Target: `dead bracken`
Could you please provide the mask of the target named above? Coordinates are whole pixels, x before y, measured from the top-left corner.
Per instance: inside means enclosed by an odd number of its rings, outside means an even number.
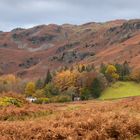
[[[135,140],[140,134],[140,97],[134,97],[130,98],[114,101],[89,101],[70,103],[58,104],[36,105],[28,104],[20,108],[14,107],[9,107],[1,109],[0,112],[1,119],[0,124],[0,139],[3,140]],[[2,117],[7,116],[13,116],[13,119],[5,121]],[[45,111],[52,112],[47,114],[38,112],[47,112]],[[20,119],[24,116],[24,119]],[[68,108],[73,108],[71,110]],[[35,114],[40,114],[36,116]]]

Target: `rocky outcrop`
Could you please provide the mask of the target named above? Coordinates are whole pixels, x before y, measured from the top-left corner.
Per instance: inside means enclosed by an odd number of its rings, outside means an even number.
[[[75,43],[66,44],[60,47],[56,50],[56,53],[60,53],[68,49],[71,49],[79,45],[81,43],[79,42],[73,42]]]
[[[39,59],[37,58],[36,58],[30,57],[32,58],[29,58],[25,60],[24,61],[23,63],[19,64],[19,67],[27,69],[33,66],[38,64],[39,63]]]
[[[71,63],[76,62],[74,61],[79,61],[83,60],[88,57],[90,56],[94,56],[96,54],[92,52],[84,52],[70,51],[66,51],[64,52],[60,55],[56,55],[54,56],[49,58],[50,61],[55,61],[56,60],[60,62]]]
[[[10,31],[13,33],[19,32],[24,30],[26,29],[20,28],[16,28]]]
[[[139,19],[138,21],[132,21],[134,20],[127,22],[122,25],[117,27],[113,27],[107,30],[105,34],[104,35],[106,39],[106,43],[111,45],[111,44],[124,42],[125,41],[132,37],[135,33],[136,32],[140,30],[140,23]]]
[[[82,47],[85,48],[95,48],[99,46],[99,44],[97,43],[94,43],[90,44],[86,44]]]
[[[133,21],[132,19],[132,21],[125,23],[121,26],[121,29],[124,30],[129,31],[140,30],[140,20],[136,21]]]
[[[42,36],[34,36],[29,38],[28,40],[31,42],[33,43],[31,44],[36,44],[37,45],[43,43],[47,41],[48,42],[52,41],[55,37],[55,35],[47,34],[46,34]]]
[[[12,35],[12,39],[15,41],[21,41],[25,36],[23,34],[19,33],[13,33]]]

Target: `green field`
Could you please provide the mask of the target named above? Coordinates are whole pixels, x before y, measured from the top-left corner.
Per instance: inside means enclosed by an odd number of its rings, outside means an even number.
[[[100,98],[98,98],[104,100],[109,99],[117,99],[127,97],[136,96],[140,96],[140,84],[133,82],[116,82],[116,83],[112,85],[112,86],[108,88],[104,91],[103,92]]]

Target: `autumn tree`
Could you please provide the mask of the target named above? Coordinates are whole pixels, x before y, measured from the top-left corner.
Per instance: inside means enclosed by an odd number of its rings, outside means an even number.
[[[20,79],[15,76],[16,75],[10,74],[9,75],[5,75],[0,77],[0,92],[16,91],[17,91],[18,87],[18,83],[20,82]]]
[[[105,74],[109,82],[111,82],[115,80],[118,80],[119,78],[119,74],[118,76],[117,70],[115,66],[111,64],[109,64],[106,69]]]
[[[120,80],[124,80],[128,79],[128,78],[130,74],[130,69],[129,65],[127,61],[126,61],[122,64],[115,64],[116,70],[117,68],[117,73],[119,74],[119,78]]]
[[[100,68],[100,73],[105,74],[106,72],[106,70],[107,66],[103,63],[101,63]]]
[[[78,75],[77,83],[80,88],[85,87],[86,87],[90,88],[94,79],[97,77],[97,73],[93,71],[89,71],[91,72],[86,72],[80,73],[79,77]]]
[[[35,92],[35,83],[34,82],[30,82],[26,84],[25,91],[26,96],[34,96]]]
[[[74,71],[66,70],[67,71],[63,71],[59,73],[57,73],[53,80],[53,81],[57,88],[58,86],[59,90],[63,92],[64,91],[65,91],[70,87],[76,87],[77,85],[78,72]]]
[[[38,89],[42,89],[44,85],[44,81],[42,79],[38,79],[36,82],[36,88]]]
[[[96,78],[100,81],[101,89],[103,90],[108,87],[108,83],[109,84],[104,74],[100,73],[96,75],[98,76]]]
[[[117,72],[119,75],[119,79],[122,80],[123,78],[123,65],[116,63],[115,65]]]
[[[124,80],[130,75],[131,71],[130,66],[129,68],[129,64],[126,60],[123,64],[123,73],[122,71],[123,75],[122,73],[123,77],[123,81]]]
[[[56,88],[55,85],[53,83],[50,83],[46,84],[46,85],[44,89],[44,92],[45,96],[49,97],[58,95],[59,93],[57,86]]]
[[[130,76],[131,79],[137,82],[140,82],[140,70],[138,69],[134,70],[133,70]]]

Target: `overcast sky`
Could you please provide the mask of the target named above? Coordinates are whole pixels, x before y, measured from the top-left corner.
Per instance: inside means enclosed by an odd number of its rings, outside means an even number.
[[[102,22],[117,19],[129,19],[140,18],[140,0],[0,0],[0,30],[7,31],[11,30],[11,29],[19,27],[28,28],[37,25],[44,24],[48,24],[52,23],[59,24],[69,23],[74,24],[80,24],[93,21],[98,22]]]

